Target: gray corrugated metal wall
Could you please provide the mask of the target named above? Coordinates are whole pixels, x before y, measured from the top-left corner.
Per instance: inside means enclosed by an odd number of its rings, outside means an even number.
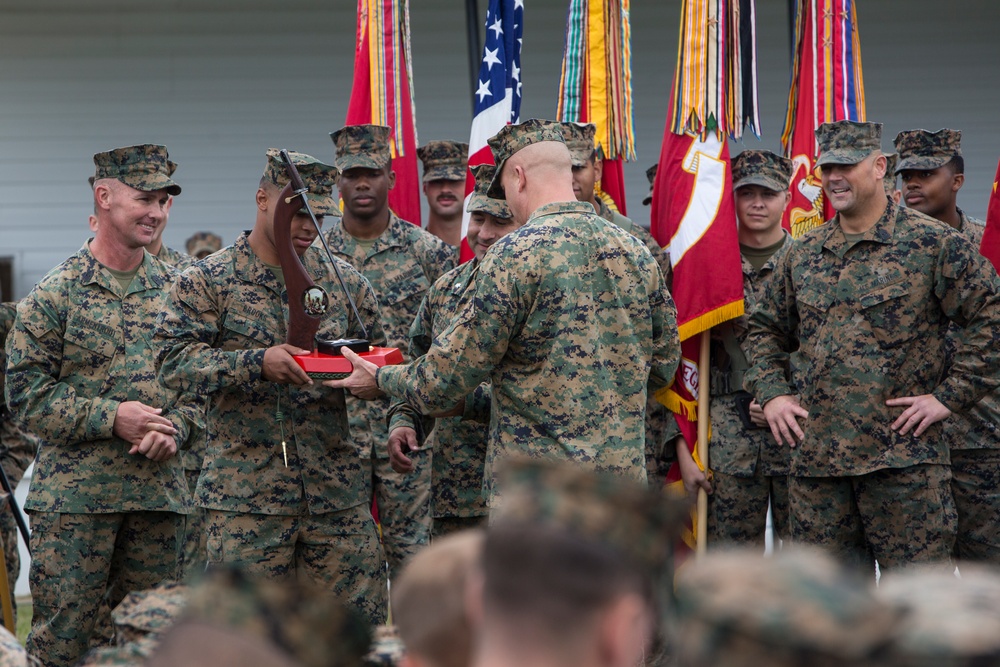
[[[214,229],[229,241],[253,220],[252,196],[266,147],[281,145],[331,159],[333,151],[326,133],[342,125],[351,83],[355,2],[351,0],[239,0],[135,2],[131,0],[0,0],[0,256],[14,256],[15,296],[22,296],[48,269],[79,247],[87,233],[85,221],[91,205],[86,182],[93,152],[131,143],[162,142],[169,147],[185,191],[175,204],[165,239],[176,248],[196,229]],[[1000,4],[987,0],[941,3],[936,0],[861,0],[859,10],[869,118],[886,122],[886,149],[897,131],[909,127],[964,129],[968,179],[959,202],[972,214],[983,215],[1000,148],[1000,132],[995,121],[1000,104],[999,45]],[[461,0],[414,0],[411,4],[418,127],[421,140],[467,137],[470,115],[464,8]],[[625,166],[631,214],[644,223],[648,213],[638,204],[646,188],[643,170],[657,159],[676,47],[680,0],[632,0],[635,111],[639,161]],[[566,5],[565,0],[526,0],[523,117],[554,115]],[[790,73],[786,1],[759,0],[760,77],[764,141],[748,138],[747,145],[777,149]]]

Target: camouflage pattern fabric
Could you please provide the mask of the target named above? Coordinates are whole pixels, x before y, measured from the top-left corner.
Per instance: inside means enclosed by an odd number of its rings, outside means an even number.
[[[968,239],[975,249],[979,249],[981,245],[982,239],[985,229],[985,222],[967,215],[960,208],[956,208],[960,218],[960,226],[958,231]]]
[[[207,563],[207,550],[206,543],[207,539],[206,510],[201,507],[195,507],[185,518],[182,554],[182,560],[179,577],[184,580],[189,580],[204,570]],[[188,488],[192,498],[197,498],[197,484],[200,473],[200,462],[198,468],[193,470],[185,468],[185,475],[188,484]],[[204,435],[198,441],[200,451],[199,462],[204,453]]]
[[[583,167],[594,158],[596,149],[594,140],[597,127],[591,123],[563,122],[559,124],[566,145],[570,152],[572,167]]]
[[[336,181],[337,169],[318,160],[310,155],[289,151],[289,156],[307,190],[306,197],[314,214],[318,216],[334,215],[339,216],[341,212],[338,204],[331,194]],[[290,181],[285,164],[280,155],[280,149],[270,148],[266,152],[266,164],[263,176],[265,180],[280,190]]]
[[[91,649],[76,667],[140,667],[147,664],[147,660],[153,656],[159,645],[160,639],[159,635],[147,635],[127,644]]]
[[[370,281],[376,291],[388,345],[406,352],[409,332],[425,293],[440,276],[453,268],[457,261],[457,250],[431,234],[391,214],[388,227],[367,251],[338,223],[326,235],[332,253],[350,264]],[[383,531],[383,541],[391,569],[396,570],[406,558],[430,540],[431,451],[417,457],[417,469],[407,474],[394,473],[389,465],[387,448],[389,397],[366,402],[349,395],[348,402],[352,440],[362,461],[371,461],[370,493],[374,491]]]
[[[185,269],[196,261],[194,258],[171,248],[163,244],[160,250],[156,257],[162,262],[175,269],[179,272]]]
[[[881,141],[882,123],[859,122],[843,120],[821,124],[815,131],[820,153],[816,163],[817,167],[829,164],[857,164],[873,153],[881,150]]]
[[[646,465],[648,482],[653,488],[663,487],[667,474],[676,457],[673,442],[680,434],[675,417],[671,411],[654,398],[653,392],[648,392],[645,423],[646,435]],[[672,268],[669,254],[663,250],[648,230],[610,207],[601,197],[597,197],[598,208],[597,214],[642,242],[650,252],[660,269],[668,289],[672,283]]]
[[[883,177],[883,187],[887,196],[891,196],[893,192],[897,189],[897,181],[898,177],[896,171],[896,167],[899,157],[897,153],[892,153],[888,154],[883,154],[887,162],[886,171]]]
[[[670,383],[679,360],[675,307],[650,252],[632,236],[596,216],[590,204],[573,201],[548,204],[535,211],[524,226],[495,242],[462,298],[459,313],[426,355],[406,366],[381,368],[377,377],[380,388],[427,414],[450,408],[488,378],[492,385],[492,412],[485,479],[487,498],[492,507],[495,465],[515,454],[574,461],[637,482],[646,482],[644,418],[649,377],[655,386]]]
[[[507,125],[495,135],[488,140],[497,168],[496,174],[486,193],[490,197],[496,199],[505,199],[501,179],[502,170],[508,158],[520,150],[534,143],[549,141],[561,143],[565,143],[560,123],[536,118],[528,120],[516,125]]]
[[[382,554],[374,521],[367,506],[357,506],[341,511],[309,516],[287,516],[209,511],[207,515],[207,544],[209,569],[225,565],[237,567],[253,578],[282,581],[296,580],[319,590],[331,592],[360,612],[373,624],[384,622],[388,606],[387,585]]]
[[[29,657],[27,653],[16,637],[12,634],[0,623],[0,667],[35,667],[41,664],[35,658]]]
[[[913,563],[949,563],[957,532],[957,515],[950,487],[952,475],[949,466],[923,464],[900,469],[884,469],[864,475],[845,477],[789,477],[789,509],[792,541],[820,546],[862,569],[868,569],[873,556],[883,573]]]
[[[961,561],[977,561],[1000,565],[1000,539],[996,528],[1000,523],[1000,448],[996,447],[996,436],[992,438],[993,449],[952,449],[952,479],[951,488],[958,516],[958,531],[955,548],[955,557]]]
[[[745,150],[733,158],[732,166],[733,190],[748,185],[759,185],[775,191],[783,191],[788,189],[792,177],[793,165],[789,159],[765,150]]]
[[[119,646],[135,642],[149,635],[158,636],[174,624],[183,612],[190,593],[190,587],[176,582],[167,582],[150,589],[130,593],[115,608],[112,613],[115,627],[115,641]]]
[[[33,609],[32,628],[27,640],[28,651],[47,666],[73,665],[86,653],[100,605],[105,602],[111,607],[117,606],[129,592],[151,588],[163,581],[176,577],[179,554],[178,536],[183,524],[183,516],[171,512],[85,513],[60,513],[48,511],[32,511],[31,516],[31,544],[32,558],[30,575]]]
[[[382,625],[374,628],[374,635],[371,647],[364,659],[365,666],[373,667],[401,667],[403,656],[406,650],[395,626],[387,625]]]
[[[466,180],[468,147],[467,143],[439,140],[429,142],[417,150],[417,154],[423,165],[424,170],[422,179],[424,183],[435,180]]]
[[[862,581],[821,551],[789,548],[771,558],[762,558],[758,550],[737,550],[710,554],[702,560],[680,569],[677,578],[676,666],[683,667],[722,665],[729,667],[861,667],[873,667],[896,664],[883,660],[893,633],[901,626],[903,614],[891,604],[879,600]]]
[[[899,156],[895,169],[895,173],[905,170],[933,170],[943,166],[949,162],[955,157],[962,155],[960,145],[962,133],[956,130],[944,129],[934,132],[919,129],[902,131],[894,138],[894,146]]]
[[[201,253],[210,254],[216,252],[222,248],[222,239],[215,234],[203,231],[197,232],[187,239],[185,245],[188,255],[197,258]]]
[[[96,168],[94,179],[114,179],[141,191],[154,191],[164,189],[171,195],[176,196],[181,193],[181,187],[170,178],[177,166],[169,160],[166,147],[160,145],[145,144],[125,147],[95,154],[94,161]]]
[[[350,125],[330,134],[332,140],[335,146],[337,155],[334,165],[341,172],[354,168],[382,169],[391,163],[391,156],[388,142],[391,130],[388,126],[369,125]]]
[[[459,532],[481,528],[485,528],[487,524],[487,517],[481,516],[457,517],[434,517],[432,525],[432,540],[436,540]]]
[[[468,518],[483,517],[489,513],[483,495],[483,481],[489,425],[457,417],[436,418],[423,446],[433,451],[432,476],[432,515],[435,527],[440,519],[454,517]],[[462,296],[478,266],[478,262],[474,259],[443,275],[434,283],[421,304],[409,333],[409,358],[418,359],[429,351],[435,335],[441,333],[456,315]],[[401,426],[416,428],[419,417],[406,403],[395,402],[390,411],[390,431]]]
[[[503,219],[510,219],[512,215],[505,200],[494,199],[488,196],[486,192],[495,175],[496,169],[495,165],[488,164],[474,165],[471,169],[475,178],[475,185],[474,190],[469,196],[466,206],[466,211],[471,212],[482,211]]]
[[[728,547],[734,545],[755,546],[764,552],[768,508],[771,508],[776,551],[779,547],[778,540],[784,541],[789,539],[789,505],[787,476],[769,476],[758,473],[750,477],[729,475],[713,469],[712,481],[713,493],[709,497],[707,533],[709,548]]]
[[[658,163],[648,167],[645,173],[649,184],[649,191],[646,197],[642,201],[642,205],[647,206],[651,204],[656,175],[658,167]]]

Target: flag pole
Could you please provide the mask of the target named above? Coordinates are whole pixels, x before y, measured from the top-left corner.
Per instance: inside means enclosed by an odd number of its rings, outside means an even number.
[[[710,470],[709,463],[708,439],[709,419],[709,383],[710,371],[709,367],[710,355],[710,329],[701,332],[698,369],[697,448],[697,453],[707,476]],[[707,531],[708,499],[706,491],[700,488],[698,492],[697,505],[697,529],[696,558],[701,559],[706,554],[707,538]]]

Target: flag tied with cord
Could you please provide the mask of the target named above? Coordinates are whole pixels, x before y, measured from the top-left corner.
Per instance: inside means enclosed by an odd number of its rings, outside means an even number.
[[[419,226],[421,220],[420,183],[417,164],[417,139],[414,105],[408,0],[358,0],[354,77],[346,120],[347,125],[372,124],[391,127],[390,148],[396,179],[394,188],[389,191],[389,207],[401,218]]]

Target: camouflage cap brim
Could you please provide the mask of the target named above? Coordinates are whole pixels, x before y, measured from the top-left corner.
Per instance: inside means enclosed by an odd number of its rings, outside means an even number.
[[[498,218],[505,219],[510,219],[512,215],[505,201],[496,199],[478,193],[474,193],[470,195],[466,208],[466,211],[470,213],[480,211],[490,214]]]
[[[900,158],[895,169],[895,175],[905,170],[934,170],[946,165],[954,158],[950,155],[940,156],[928,156],[915,155]]]
[[[497,164],[496,172],[494,175],[486,192],[487,196],[494,199],[506,200],[505,192],[502,184],[501,177],[503,168],[507,160],[505,158]]]
[[[353,168],[362,168],[379,170],[388,165],[387,161],[378,160],[366,154],[346,154],[348,155],[338,156],[334,162],[334,166],[342,173]]]
[[[745,176],[734,183],[734,191],[742,187],[749,185],[756,185],[764,187],[774,191],[780,192],[788,189],[788,183],[783,183],[774,177],[761,173],[756,173]]]
[[[594,154],[592,150],[585,158],[583,151],[575,151],[571,149],[570,152],[571,165],[575,168],[585,167],[589,162],[589,157]]]
[[[139,191],[150,192],[160,190],[165,190],[172,196],[178,196],[181,192],[181,187],[170,178],[161,172],[154,172],[145,174],[139,173],[132,173],[120,175],[117,180]]]
[[[336,200],[330,195],[318,195],[311,192],[307,192],[307,198],[314,214],[318,216],[331,216],[340,217],[342,213]]]
[[[466,180],[466,171],[464,166],[456,165],[441,165],[425,170],[421,182],[426,183],[437,180],[462,181]]]
[[[821,153],[816,162],[817,167],[830,164],[849,165],[858,164],[879,150],[851,149],[835,149]]]

